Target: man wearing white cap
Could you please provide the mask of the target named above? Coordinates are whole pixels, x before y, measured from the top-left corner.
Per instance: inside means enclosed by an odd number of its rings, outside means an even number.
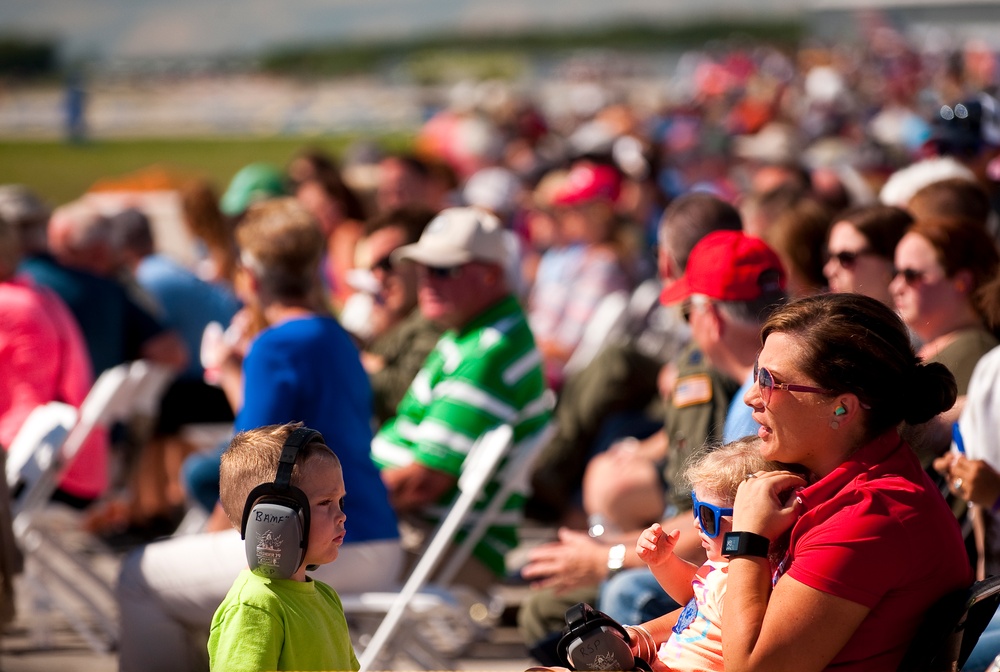
[[[428,225],[418,242],[395,250],[392,263],[415,263],[419,274],[418,305],[425,316],[447,328],[397,408],[397,414],[383,425],[372,443],[372,455],[380,467],[396,512],[418,514],[430,524],[453,494],[467,453],[481,433],[504,422],[513,426],[515,444],[538,432],[548,422],[552,403],[544,383],[540,355],[520,305],[510,290],[504,271],[507,255],[503,226],[495,216],[474,208],[446,208]],[[458,579],[474,585],[487,585],[504,573],[504,553],[517,543],[513,527],[494,527],[473,553],[478,566],[468,567]],[[524,500],[520,493],[507,502],[504,509],[520,508]]]

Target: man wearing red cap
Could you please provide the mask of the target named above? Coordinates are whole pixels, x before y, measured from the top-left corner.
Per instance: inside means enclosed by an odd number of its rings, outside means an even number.
[[[696,346],[717,372],[733,380],[752,382],[753,365],[759,346],[758,334],[760,326],[770,312],[785,299],[785,275],[777,255],[763,242],[735,230],[710,232],[693,247],[683,276],[664,290],[660,300],[667,305],[682,304]],[[612,590],[609,580],[602,584],[600,609],[612,615],[619,611],[612,602],[629,596],[639,603],[647,598],[651,591],[661,592],[648,570],[636,569],[616,575],[616,569],[638,566],[625,557],[627,547],[619,543],[608,555],[608,578],[615,583]],[[558,586],[565,591],[581,585],[580,577],[562,576],[558,578],[537,573],[543,568],[537,555],[535,566],[526,568],[521,574]],[[714,386],[707,374],[686,376],[683,386],[679,380],[675,394],[697,398],[700,375],[702,394],[711,395]],[[663,482],[650,483],[646,493],[633,483],[631,501],[664,500]],[[749,409],[742,404],[742,391],[731,396],[726,425],[728,431],[730,418],[743,417],[752,424]],[[670,442],[670,463],[683,464],[689,454],[701,446]],[[691,513],[684,511],[676,516],[665,515],[664,529],[691,529]],[[731,437],[724,431],[722,440],[727,441],[755,431],[746,422],[733,422]],[[531,653],[546,663],[544,640],[538,640]],[[609,517],[619,520],[630,519],[626,513]],[[616,473],[603,473],[602,478],[615,479]],[[622,557],[614,557],[614,550],[621,546]],[[634,539],[637,534],[627,532],[620,536]],[[595,557],[599,562],[604,558],[595,550]],[[573,552],[582,553],[584,549],[575,546]],[[679,489],[675,494],[688,496]],[[588,473],[584,488],[592,475]],[[564,546],[563,552],[569,552],[569,546]]]
[[[667,305],[683,303],[693,338],[714,368],[744,384],[732,399],[723,432],[723,443],[756,433],[756,424],[742,399],[748,387],[753,384],[753,367],[759,347],[758,337],[760,326],[773,309],[785,299],[785,273],[777,254],[762,241],[739,232],[719,231],[707,235],[693,249],[683,277],[663,292],[661,302]]]

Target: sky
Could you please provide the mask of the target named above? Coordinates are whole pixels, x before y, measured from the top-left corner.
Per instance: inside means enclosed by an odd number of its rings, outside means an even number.
[[[723,15],[731,17],[750,11],[755,18],[770,13],[786,13],[803,0],[702,0],[692,3],[669,0],[387,0],[0,0],[0,32],[58,38],[66,56],[95,56],[117,58],[194,56],[250,53],[269,46],[323,42],[408,37],[446,31],[583,25],[632,19],[683,20]]]

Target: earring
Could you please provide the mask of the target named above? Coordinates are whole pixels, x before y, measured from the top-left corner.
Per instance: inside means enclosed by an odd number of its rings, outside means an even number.
[[[835,420],[830,422],[830,425],[831,429],[837,430],[839,427],[839,422]]]
[[[834,414],[837,416],[841,416],[846,414],[847,412],[846,408],[842,405],[840,405],[835,409]]]

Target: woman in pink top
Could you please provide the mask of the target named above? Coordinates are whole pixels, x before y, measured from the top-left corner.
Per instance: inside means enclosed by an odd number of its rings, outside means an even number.
[[[0,366],[4,381],[0,388],[0,446],[9,447],[23,423],[34,408],[51,401],[60,401],[79,407],[93,383],[93,372],[82,334],[69,310],[57,295],[15,274],[20,255],[16,233],[8,223],[0,218],[0,315]],[[106,437],[98,432],[88,440],[60,483],[60,489],[69,501],[81,504],[99,497],[107,486],[108,457]]]

